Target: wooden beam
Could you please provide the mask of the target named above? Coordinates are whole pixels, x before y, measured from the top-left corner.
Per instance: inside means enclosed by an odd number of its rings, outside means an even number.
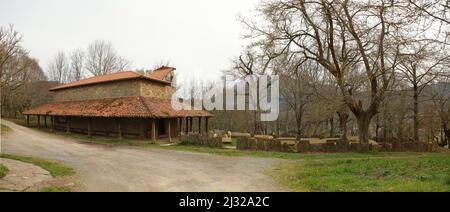
[[[193,132],[193,117],[190,117],[190,124],[189,131],[192,132]]]
[[[202,132],[202,131],[201,128],[202,130],[201,126],[202,122],[201,124],[202,120],[202,118],[200,117],[198,117],[198,131],[200,135]]]
[[[88,118],[88,137],[91,138],[92,136],[92,118]]]
[[[208,133],[209,132],[208,125],[208,121],[209,117],[206,117],[205,120],[205,132]]]
[[[40,115],[37,116],[38,120],[38,124],[37,128],[40,129]]]
[[[172,142],[171,133],[171,119],[169,119],[171,118],[167,119],[168,123],[167,130],[168,128],[168,137],[170,144]]]
[[[157,142],[156,135],[156,128],[155,124],[156,125],[155,123],[155,119],[152,119],[152,142],[155,143]]]
[[[120,118],[118,120],[117,118],[118,132],[118,138],[121,139],[123,138],[122,131],[122,123],[120,122],[122,122]]]
[[[53,132],[54,132],[54,116],[51,116],[51,126],[50,131]]]
[[[29,116],[30,115],[26,115],[27,123],[27,127],[30,127]]]
[[[70,133],[70,117],[66,117],[66,133]]]
[[[47,123],[47,116],[44,116],[44,125],[46,129],[48,128]]]
[[[185,118],[185,128],[186,136],[189,132],[189,120],[188,119],[190,118],[186,117]]]

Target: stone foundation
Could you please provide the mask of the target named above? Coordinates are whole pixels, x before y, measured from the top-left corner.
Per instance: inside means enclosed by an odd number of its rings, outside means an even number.
[[[437,150],[434,144],[420,142],[416,143],[411,142],[407,143],[384,143],[380,145],[374,145],[370,144],[365,147],[357,143],[353,143],[347,144],[339,142],[329,142],[322,144],[312,144],[307,140],[302,140],[291,145],[285,142],[282,142],[283,139],[270,139],[272,140],[258,138],[238,137],[237,140],[237,149],[244,151],[266,151],[270,152],[313,153],[332,153],[345,152],[368,151],[397,152],[433,152]]]
[[[222,138],[220,137],[216,137],[212,134],[189,133],[188,135],[184,134],[183,133],[180,137],[181,144],[191,145],[204,146],[216,148],[221,148],[222,146]]]

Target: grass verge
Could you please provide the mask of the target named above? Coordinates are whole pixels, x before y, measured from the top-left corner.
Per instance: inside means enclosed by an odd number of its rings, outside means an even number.
[[[23,156],[8,154],[1,154],[0,157],[15,160],[33,164],[42,168],[46,170],[54,177],[60,177],[71,176],[75,174],[74,170],[71,168],[54,161],[45,159],[33,157]]]
[[[450,154],[435,154],[421,157],[401,158],[361,159],[357,160],[353,159],[333,160],[307,160],[297,163],[290,163],[280,164],[276,170],[270,171],[270,175],[272,176],[280,183],[293,191],[307,191],[320,192],[324,191],[339,192],[359,191],[368,192],[418,192],[427,192],[425,191],[437,192],[441,191],[450,192]],[[409,153],[413,156],[416,153]]]
[[[42,192],[69,192],[73,191],[71,189],[67,187],[52,186],[48,186],[43,188],[39,191]]]
[[[4,177],[5,175],[6,177],[6,175],[9,171],[7,167],[1,164],[0,165],[0,179]]]
[[[0,128],[1,135],[2,134],[4,134],[10,132],[12,129],[9,127],[5,125],[1,124],[0,125],[1,130]]]
[[[212,148],[203,147],[199,146],[185,145],[167,146],[161,147],[157,145],[152,145],[148,144],[145,146],[149,147],[169,150],[182,151],[196,152],[201,153],[205,153],[218,155],[236,157],[242,157],[247,156],[251,157],[274,158],[294,160],[303,159],[338,159],[353,158],[357,159],[364,158],[373,158],[396,157],[419,157],[433,155],[436,153],[407,153],[379,152],[360,152],[338,153],[290,153],[276,152],[254,151],[241,151],[232,149]]]

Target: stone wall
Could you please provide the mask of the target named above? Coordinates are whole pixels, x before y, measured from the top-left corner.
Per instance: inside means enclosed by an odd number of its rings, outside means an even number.
[[[66,89],[55,91],[54,102],[69,101],[90,100],[94,99],[117,98],[124,97],[141,96],[153,98],[158,99],[163,99],[170,100],[173,94],[177,90],[169,85],[155,82],[150,82],[146,80],[138,79],[133,80],[129,80],[110,82]]]
[[[437,146],[430,143],[420,142],[394,142],[390,143],[381,143],[380,151],[395,152],[406,152],[404,151],[411,152],[433,152],[437,151]]]
[[[181,144],[191,145],[204,146],[215,148],[221,148],[222,146],[222,137],[215,137],[211,134],[210,134],[209,134],[189,133],[188,135],[184,134],[183,133],[180,137]]]
[[[126,80],[124,81],[120,81],[98,84],[91,85],[87,86],[77,87],[61,90],[55,91],[54,102],[69,101],[90,100],[94,99],[115,98],[123,97],[140,96],[141,80]]]
[[[401,143],[383,144],[378,146],[370,145],[365,149],[357,143],[346,144],[342,144],[338,142],[332,142],[321,144],[310,144],[310,142],[306,140],[302,140],[294,145],[290,145],[284,142],[280,139],[270,139],[272,140],[258,138],[238,137],[237,140],[237,149],[245,151],[261,151],[303,153],[331,153],[340,152],[371,151],[373,150],[386,152],[431,152],[436,151],[436,147],[432,144],[426,143]]]
[[[175,88],[174,88],[169,85],[145,81],[141,81],[140,91],[140,95],[145,97],[149,97],[157,99],[165,99],[170,100],[175,92]]]

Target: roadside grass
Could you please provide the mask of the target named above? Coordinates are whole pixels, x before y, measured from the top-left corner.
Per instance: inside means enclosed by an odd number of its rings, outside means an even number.
[[[9,127],[3,124],[0,124],[1,131],[0,129],[1,134],[4,134],[9,132],[13,130]]]
[[[6,175],[9,171],[7,167],[1,164],[0,165],[0,179],[6,176]]]
[[[72,190],[73,189],[66,187],[52,186],[48,186],[43,188],[39,191],[42,192],[56,192],[60,193],[61,192],[71,192]]]
[[[371,192],[396,192],[400,191],[405,192],[427,192],[425,191],[437,192],[441,191],[450,192],[450,154],[435,154],[420,157],[400,158],[356,159],[328,160],[308,160],[298,163],[285,163],[280,165],[269,173],[275,180],[293,191],[305,191],[320,192],[324,191],[337,192],[350,192],[354,191]],[[409,153],[413,156],[415,153]]]
[[[74,170],[71,168],[63,165],[58,162],[41,158],[32,157],[24,156],[9,154],[1,154],[0,157],[24,162],[26,163],[30,163],[40,167],[46,170],[54,177],[60,177],[71,176],[75,174]]]
[[[353,158],[357,159],[360,158],[373,158],[396,157],[419,157],[423,156],[432,155],[436,153],[411,153],[401,152],[397,153],[389,152],[378,152],[374,151],[370,152],[359,152],[337,153],[289,153],[277,152],[255,151],[242,151],[233,149],[215,148],[202,147],[200,146],[184,145],[166,146],[162,147],[158,145],[145,145],[148,147],[163,149],[168,150],[181,151],[185,151],[201,153],[205,153],[225,156],[238,157],[243,157],[247,156],[251,157],[272,158],[286,159],[290,160],[309,159],[330,159]]]
[[[26,127],[27,125],[26,120],[22,119],[16,119],[8,118],[4,118],[4,119],[12,122],[19,125],[24,126]],[[30,127],[36,127],[37,125],[37,121],[33,119],[30,118]]]

